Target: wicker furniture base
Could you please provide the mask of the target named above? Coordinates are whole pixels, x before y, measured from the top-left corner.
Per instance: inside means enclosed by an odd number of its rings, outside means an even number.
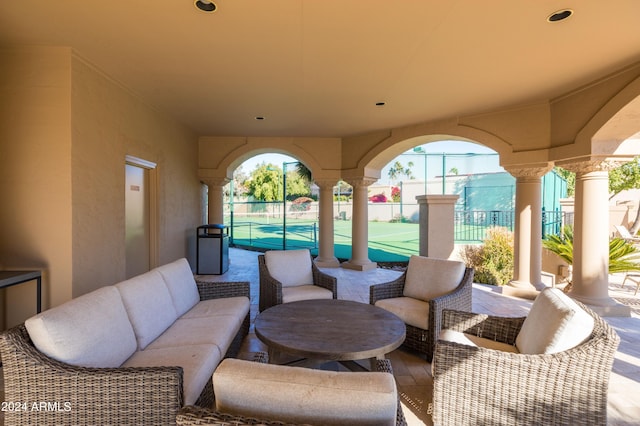
[[[432,359],[434,346],[441,329],[441,314],[444,309],[471,310],[472,304],[472,287],[474,272],[473,268],[466,268],[463,278],[457,288],[452,292],[429,301],[429,317],[425,319],[425,327],[421,328],[406,324],[406,337],[403,346],[424,354],[429,363]],[[406,272],[393,281],[376,285],[370,286],[370,304],[375,305],[376,301],[391,298],[402,297],[406,276]],[[427,276],[424,281],[429,281]]]
[[[434,376],[433,417],[434,424],[441,426],[522,424],[520,425],[605,425],[607,421],[607,399],[608,385],[614,356],[619,343],[619,337],[605,321],[592,311],[580,304],[582,308],[594,318],[595,324],[590,338],[574,348],[554,354],[532,355],[504,352],[438,340],[435,350],[433,365]],[[513,345],[525,318],[505,318],[465,312],[444,311],[442,329],[449,329]]]

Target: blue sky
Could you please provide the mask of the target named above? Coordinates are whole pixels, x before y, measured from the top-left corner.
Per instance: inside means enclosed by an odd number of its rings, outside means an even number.
[[[454,167],[461,173],[476,173],[502,171],[498,163],[498,156],[463,156],[459,154],[496,154],[493,150],[484,146],[472,143],[456,141],[442,141],[420,145],[426,154],[439,154],[443,153],[459,155],[447,156],[445,165],[447,172]],[[412,151],[406,153],[396,158],[391,162],[399,161],[407,168],[409,160],[414,164],[411,169],[416,179],[422,180],[424,174],[425,162],[427,158],[427,176],[442,175],[442,156],[417,154]],[[253,157],[242,164],[243,171],[249,175],[261,162],[271,163],[282,167],[282,163],[297,161],[292,157],[276,153],[271,154],[263,154]],[[382,170],[380,182],[384,184],[387,180],[388,166]]]

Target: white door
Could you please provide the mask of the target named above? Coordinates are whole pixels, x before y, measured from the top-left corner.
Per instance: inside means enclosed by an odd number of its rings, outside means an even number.
[[[149,220],[150,216],[149,187],[149,170],[132,164],[126,164],[125,195],[125,212],[126,230],[125,234],[126,248],[126,277],[130,278],[150,270],[150,225]]]

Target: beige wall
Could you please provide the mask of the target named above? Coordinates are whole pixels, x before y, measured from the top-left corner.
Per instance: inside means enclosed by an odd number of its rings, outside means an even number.
[[[71,63],[70,50],[65,48],[0,49],[0,181],[0,261],[6,269],[39,268],[44,269],[44,283],[43,304],[47,306],[60,303],[72,297],[72,261],[71,257],[72,235],[71,139],[70,134],[71,111],[70,90]],[[16,324],[35,312],[35,283],[7,288],[3,316],[7,327]],[[55,282],[55,291],[50,290]]]
[[[125,274],[124,243],[124,167],[126,154],[157,163],[158,225],[158,262],[163,263],[185,256],[194,257],[196,228],[201,220],[200,182],[197,176],[197,138],[189,130],[144,103],[66,48],[18,48],[0,50],[0,152],[0,265],[6,269],[25,268],[44,268],[43,308],[52,307],[92,290],[122,280]],[[35,284],[14,286],[7,290],[1,315],[6,327],[19,323],[35,313]]]

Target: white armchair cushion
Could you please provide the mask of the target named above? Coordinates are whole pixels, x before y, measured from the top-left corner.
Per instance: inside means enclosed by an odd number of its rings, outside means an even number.
[[[200,297],[192,271],[187,260],[183,258],[156,268],[162,276],[168,288],[178,316],[182,315],[188,311],[200,301]]]
[[[308,284],[313,284],[312,264],[309,250],[305,249],[299,250],[290,250],[286,251],[274,250],[265,252],[265,264],[271,276],[282,283],[282,287],[287,287]]]
[[[36,348],[53,359],[73,365],[87,367],[118,367],[134,353],[137,345],[135,335],[119,293],[115,287],[108,286],[71,300],[63,304],[45,311],[25,321],[25,326]]]
[[[403,295],[409,297],[425,301],[428,301],[453,291],[461,283],[465,270],[465,264],[462,262],[431,258],[413,255],[410,258],[407,268]]]
[[[394,379],[391,374],[379,372],[338,372],[260,363],[229,358],[222,361],[213,374],[213,381],[216,410],[226,413],[296,424],[314,424],[326,426],[341,424],[374,426],[379,425],[395,425],[397,402],[397,392]]]
[[[288,303],[296,301],[316,299],[333,299],[333,293],[329,290],[319,286],[308,284],[298,286],[284,287],[282,290],[282,303]]]
[[[428,330],[429,312],[429,303],[421,300],[408,297],[400,297],[396,298],[383,299],[376,301],[375,306],[379,307],[396,315],[405,323],[424,330]]]
[[[138,344],[138,349],[142,350],[168,328],[178,317],[169,291],[160,273],[156,270],[153,270],[116,284],[116,288],[120,291],[124,305],[135,333]]]
[[[548,354],[561,352],[574,347],[588,339],[594,328],[594,319],[570,298],[560,290],[555,288],[546,288],[536,298],[528,314],[516,339],[516,346],[521,353],[530,354]]]
[[[512,353],[518,353],[518,349],[514,346],[505,343],[492,340],[461,332],[446,329],[441,331],[439,338],[439,340],[462,344],[464,345],[478,347]]]

